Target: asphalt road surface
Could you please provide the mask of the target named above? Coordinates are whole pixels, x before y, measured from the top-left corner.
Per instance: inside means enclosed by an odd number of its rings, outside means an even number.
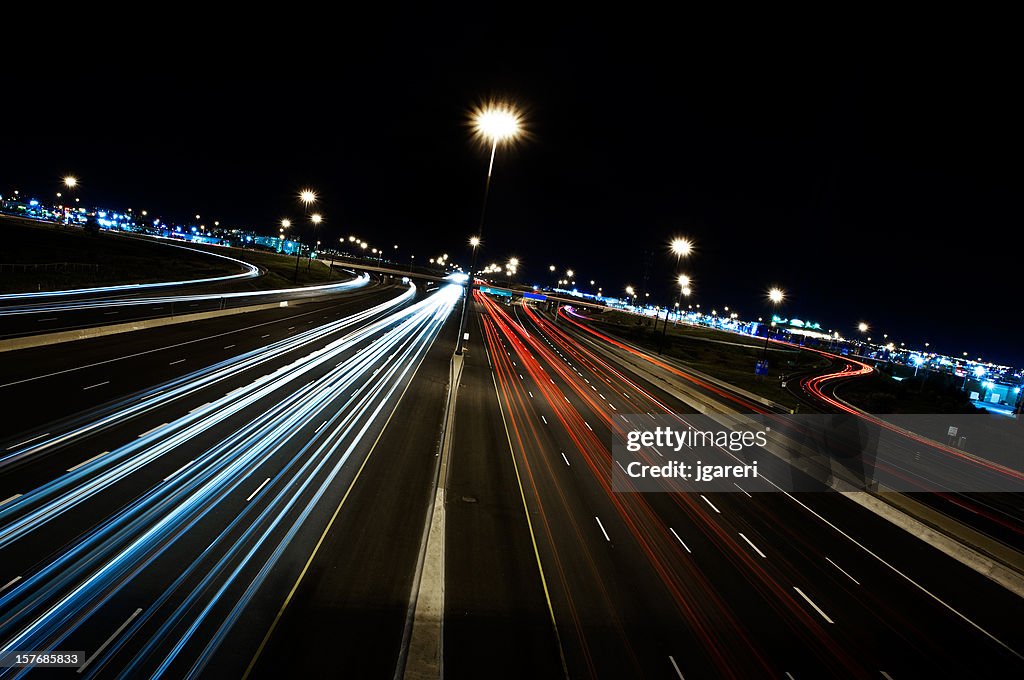
[[[585,343],[578,328],[567,334],[535,312],[488,301],[482,325],[518,467],[557,626],[559,642],[571,677],[883,677],[964,677],[1021,671],[1020,599],[835,493],[791,494],[778,492],[759,480],[733,493],[625,493],[612,491],[609,443],[621,414],[676,412],[682,416],[693,410]],[[488,675],[505,677],[500,663]],[[523,588],[524,602],[535,596],[531,588]]]
[[[267,334],[268,327],[246,327],[230,337],[208,337],[191,347],[202,360],[167,361],[172,376],[149,375],[149,369],[168,358],[161,348],[129,361],[113,390],[132,390],[134,373],[150,385],[12,437],[5,435],[0,465],[0,548],[4,556],[0,578],[0,637],[4,649],[88,649],[82,677],[155,677],[242,676],[275,623],[295,583],[322,563],[332,571],[341,560],[380,579],[391,565],[353,560],[345,550],[324,552],[316,547],[366,460],[386,458],[375,444],[421,365],[435,366],[423,376],[436,375],[437,352],[427,361],[459,293],[451,287],[423,297],[401,286],[381,301],[368,299],[350,309],[323,308],[315,319],[300,319],[288,333],[285,318],[268,321],[281,335]],[[361,532],[378,510],[381,494],[351,510]],[[425,405],[416,410],[418,426],[430,431],[431,390],[418,390]],[[324,621],[299,616],[311,636]],[[284,649],[282,668],[292,666],[292,656]],[[319,664],[315,668],[338,668],[336,659]],[[16,676],[18,669],[2,669],[0,677]],[[260,657],[263,663],[276,664],[272,653]]]

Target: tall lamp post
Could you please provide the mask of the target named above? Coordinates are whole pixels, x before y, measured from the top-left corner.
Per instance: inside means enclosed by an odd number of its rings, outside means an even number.
[[[858,329],[861,334],[861,353],[863,356],[864,348],[864,335],[869,329],[869,325],[865,322],[860,322],[858,325]]]
[[[469,300],[473,289],[477,248],[482,238],[489,193],[497,147],[502,143],[510,143],[522,135],[523,122],[520,112],[509,103],[492,102],[476,109],[471,117],[474,134],[478,140],[491,147],[479,225],[477,233],[473,238],[478,242],[473,247],[472,263],[466,284],[458,334],[458,342],[455,354],[459,355],[463,354],[466,317]]]
[[[72,194],[78,185],[78,181],[76,177],[69,175],[63,178],[63,184]],[[70,224],[70,212],[71,206],[66,206],[64,212],[65,224]],[[74,196],[69,196],[70,198]]]
[[[775,286],[768,291],[768,298],[772,305],[773,315],[778,305],[784,300],[785,292]],[[771,321],[766,327],[766,339],[763,351],[763,360],[767,362],[767,351],[770,335],[771,325]],[[767,368],[767,363],[765,365]]]
[[[319,213],[314,213],[310,218],[313,228],[313,233],[312,238],[315,238],[317,230],[323,219]],[[313,249],[312,242],[307,263],[307,272],[309,271]],[[318,240],[315,245],[319,246],[320,242]]]
[[[305,189],[299,192],[298,197],[304,208],[304,215],[308,214],[308,207],[316,201],[317,197],[316,193],[309,189]],[[299,264],[301,256],[301,237],[296,228],[296,259],[294,275],[294,283],[297,284]]]
[[[693,246],[691,241],[685,238],[680,237],[672,240],[670,244],[671,252],[676,255],[676,267],[678,268],[679,263],[683,257],[688,256],[692,251]],[[664,350],[664,346],[667,340],[667,326],[670,307],[666,306],[664,326],[661,341],[659,344],[659,355]],[[689,284],[689,278],[684,275],[679,277],[678,281],[681,288]],[[682,282],[685,277],[686,283]]]

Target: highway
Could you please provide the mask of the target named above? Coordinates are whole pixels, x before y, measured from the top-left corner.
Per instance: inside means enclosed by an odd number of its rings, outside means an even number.
[[[220,290],[216,292],[203,292],[201,285],[191,292],[172,295],[140,295],[135,291],[65,299],[29,302],[17,301],[0,305],[0,339],[85,328],[97,326],[213,311],[275,302],[300,300],[344,292],[367,284],[370,276],[350,272],[337,281],[318,285],[271,290]]]
[[[508,307],[478,296],[484,312],[476,316],[497,386],[489,417],[506,423],[508,446],[523,489],[519,531],[530,532],[531,542],[509,537],[508,559],[535,570],[535,578],[505,603],[521,602],[537,631],[553,619],[547,638],[526,643],[533,650],[558,645],[570,677],[883,677],[965,677],[1022,670],[1021,599],[835,493],[784,493],[763,480],[733,493],[622,493],[611,490],[611,441],[625,414],[678,413],[682,421],[692,409],[617,361],[564,319],[557,325],[528,307]],[[496,635],[493,655],[484,635],[475,635],[474,658],[500,658],[508,643]],[[546,654],[546,676],[561,676],[559,655]],[[486,669],[490,677],[517,677],[499,664]],[[691,383],[673,379],[676,389],[714,394]],[[449,580],[447,587],[456,599],[470,586]],[[472,453],[491,449],[482,435],[467,448]],[[457,657],[464,644],[446,646],[446,654]],[[455,560],[470,560],[474,553],[458,552]],[[454,461],[469,454],[456,449]]]
[[[258,650],[274,648],[275,623],[292,602],[304,627],[289,624],[285,632],[312,633],[320,623],[306,616],[299,583],[317,584],[318,558],[333,566],[351,544],[324,553],[316,549],[362,471],[377,484],[388,485],[386,474],[369,475],[371,454],[384,439],[377,440],[429,354],[431,367],[420,379],[430,380],[446,353],[432,350],[461,290],[449,285],[427,295],[406,285],[364,295],[360,302],[322,301],[244,322],[202,322],[173,327],[180,337],[132,334],[137,350],[118,357],[109,343],[97,342],[71,359],[54,347],[10,353],[4,359],[25,358],[17,380],[5,379],[4,392],[50,394],[46,416],[6,421],[0,458],[0,613],[0,649],[89,649],[82,677],[196,677],[207,675],[241,676],[254,662],[291,665],[287,651],[257,655]],[[351,498],[352,516],[362,531],[378,497]],[[372,458],[403,467],[402,451],[420,450],[410,441]],[[424,389],[416,426],[430,432],[432,395]],[[423,443],[425,470],[434,463],[429,437]],[[39,372],[48,355],[64,358],[50,371]],[[381,576],[380,564],[356,561],[355,566]],[[19,668],[0,669],[0,677],[20,677]],[[101,376],[109,380],[100,386],[83,384]],[[391,643],[396,650],[401,640],[401,624]]]
[[[0,649],[87,650],[82,677],[400,677],[425,519],[432,500],[460,288],[430,283],[420,288],[390,279],[276,308],[6,354],[0,393],[6,405],[0,444]],[[602,335],[571,314],[554,318],[529,304],[505,305],[477,293],[468,327],[472,335],[458,397],[448,482],[443,668],[447,678],[902,678],[1018,675],[1024,667],[1021,599],[838,493],[782,491],[769,476],[738,483],[734,492],[629,492],[614,488],[611,444],[639,417],[691,422],[699,404],[730,410],[761,408],[741,394],[689,377],[673,365]],[[722,449],[710,463],[735,464],[738,460]],[[25,671],[8,667],[0,677],[22,677]]]

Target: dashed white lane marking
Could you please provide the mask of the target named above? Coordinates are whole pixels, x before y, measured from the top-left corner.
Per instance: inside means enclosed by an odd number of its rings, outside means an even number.
[[[167,425],[168,423],[164,422],[166,423],[164,423],[153,428],[141,434],[140,434],[138,438],[140,438],[144,437],[161,428]]]
[[[748,497],[751,497],[751,494],[750,494],[736,483],[734,481],[734,485]]]
[[[668,657],[677,675],[680,680],[685,680],[685,679],[674,658],[671,655]]]
[[[186,361],[186,359],[183,359],[185,358],[170,362],[169,363],[168,365],[174,365]]]
[[[766,555],[755,545],[740,531],[739,535],[743,540],[763,558],[766,558]]]
[[[109,379],[108,381],[105,381],[88,386],[81,388],[84,390],[82,391],[88,390],[105,385],[106,385],[110,383]]]
[[[794,586],[794,590],[809,604],[829,623],[834,625],[834,621],[824,613],[824,611],[817,605],[798,587]]]
[[[561,455],[567,466],[571,466],[564,452],[561,452]]]
[[[716,513],[721,514],[720,512],[715,505],[702,494],[700,494],[700,496]]]
[[[0,592],[2,592],[12,585],[20,581],[22,577],[19,575],[14,578],[5,584],[0,588]]]
[[[675,531],[674,528],[670,527],[670,531],[673,535],[679,542],[687,551],[688,553],[692,554],[692,551],[685,543]]]
[[[249,502],[270,480],[270,478],[266,478],[263,483],[262,483],[246,498],[246,502]]]
[[[599,517],[595,516],[595,520],[596,520],[599,527],[606,540],[606,541],[610,542],[610,539],[604,527],[599,518]]]
[[[542,415],[541,414],[542,422],[543,420],[544,424],[548,424],[548,422],[544,416]]]
[[[101,457],[111,452],[109,451],[104,451],[82,462],[77,465],[67,469],[67,472],[72,472]]]
[[[226,350],[232,348],[236,346],[235,344],[231,344],[231,345],[224,346],[223,349]]]
[[[196,459],[192,459],[187,463],[167,477],[165,477],[163,481],[168,481],[190,466],[194,463]]]

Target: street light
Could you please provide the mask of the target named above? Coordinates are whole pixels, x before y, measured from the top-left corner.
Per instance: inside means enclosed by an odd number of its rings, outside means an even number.
[[[315,213],[309,217],[313,225],[313,237],[315,237],[316,232],[319,226],[323,219],[319,213]],[[313,249],[311,246],[309,256],[307,262],[307,271],[309,271]],[[317,241],[317,245],[319,245],[319,241]],[[314,198],[315,201],[315,195]]]
[[[482,144],[490,146],[490,155],[478,230],[475,238],[482,238],[489,192],[497,148],[499,144],[513,142],[523,134],[523,122],[521,113],[511,104],[507,102],[492,101],[478,107],[471,113],[471,122],[475,136]],[[464,330],[469,298],[473,289],[474,274],[476,267],[477,247],[474,245],[471,265],[469,270],[460,321],[456,354],[460,356],[463,352],[464,340]]]
[[[693,249],[692,242],[686,238],[680,237],[676,237],[670,243],[670,250],[676,257],[676,267],[678,268],[680,260],[684,257],[690,255]],[[659,346],[659,354],[662,352],[667,341],[667,327],[669,310],[666,305],[665,318],[662,337]],[[680,287],[690,284],[687,276],[685,285],[682,281],[682,276],[679,280]]]
[[[63,178],[63,184],[68,190],[72,192],[77,188],[78,184],[77,178],[71,175],[68,175]],[[70,206],[67,206],[64,211],[66,224],[70,224]]]
[[[775,286],[768,291],[768,298],[773,306],[773,315],[777,306],[777,305],[783,301],[785,297],[785,292]],[[766,339],[763,351],[763,358],[766,374],[767,376],[767,350],[770,337],[770,332],[771,326],[769,325],[766,329]]]

